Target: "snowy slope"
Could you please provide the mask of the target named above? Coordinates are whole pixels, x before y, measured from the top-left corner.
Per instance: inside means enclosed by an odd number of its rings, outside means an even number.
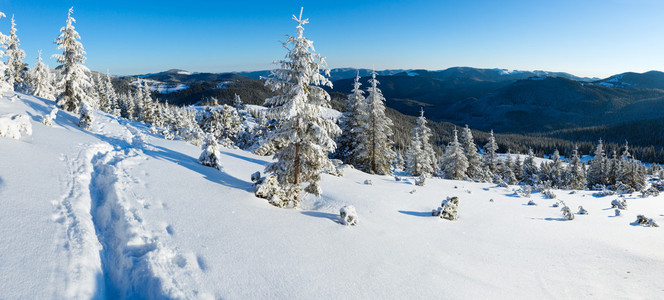
[[[387,176],[374,176],[348,169],[344,177],[323,176],[323,197],[307,197],[299,210],[278,209],[253,195],[250,174],[261,169],[271,160],[232,148],[222,150],[223,172],[202,166],[196,161],[201,149],[180,141],[169,141],[148,134],[145,126],[99,113],[90,132],[77,128],[76,117],[60,111],[53,127],[41,125],[38,117],[49,112],[54,102],[18,94],[19,101],[8,102],[9,92],[0,101],[0,115],[20,113],[30,116],[34,133],[17,140],[0,136],[0,298],[14,299],[161,298],[302,299],[447,298],[659,298],[663,293],[664,259],[662,229],[630,225],[642,213],[664,226],[664,196],[645,198],[628,195],[629,209],[615,218],[609,202],[617,197],[596,198],[589,192],[553,191],[575,211],[582,204],[591,214],[578,216],[572,221],[564,221],[558,208],[550,207],[556,200],[544,199],[539,193],[531,196],[538,206],[526,206],[529,199],[514,196],[513,189],[487,184],[431,179],[422,187]],[[460,197],[460,220],[453,222],[431,217],[431,212],[447,195]],[[359,215],[359,226],[348,228],[337,223],[339,207],[354,204]],[[370,178],[374,185],[362,184]]]

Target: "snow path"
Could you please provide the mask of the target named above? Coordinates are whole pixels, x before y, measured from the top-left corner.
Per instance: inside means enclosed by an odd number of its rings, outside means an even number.
[[[122,298],[175,299],[200,297],[197,290],[186,290],[191,284],[192,270],[184,267],[185,256],[163,244],[160,235],[149,230],[140,210],[149,206],[150,199],[144,196],[136,197],[142,183],[131,176],[131,169],[146,159],[141,149],[152,149],[146,142],[146,138],[139,130],[124,122],[120,123],[115,122],[110,130],[106,130],[109,124],[98,125],[105,135],[114,134],[103,138],[101,143],[83,146],[76,158],[67,158],[69,180],[64,180],[67,192],[56,205],[56,212],[53,219],[62,226],[61,249],[67,253],[66,281],[65,298],[85,299],[96,298]]]

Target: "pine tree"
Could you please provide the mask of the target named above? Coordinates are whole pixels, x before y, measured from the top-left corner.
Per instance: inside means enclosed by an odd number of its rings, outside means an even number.
[[[591,161],[588,169],[587,176],[587,184],[591,189],[597,185],[602,185],[606,186],[608,182],[607,180],[606,167],[608,163],[603,147],[601,138],[594,152],[594,157]]]
[[[468,166],[468,161],[464,153],[463,148],[458,141],[457,131],[458,130],[454,129],[454,136],[452,141],[448,145],[445,150],[442,160],[442,166],[443,174],[446,179],[451,179],[462,180],[467,178],[466,173]]]
[[[467,124],[462,131],[461,140],[461,144],[464,150],[464,154],[465,154],[468,161],[468,167],[466,171],[467,177],[475,181],[479,181],[490,178],[485,178],[484,173],[482,169],[481,162],[482,158],[479,153],[476,145],[471,131]],[[497,173],[497,169],[494,160],[494,164],[492,173]],[[495,157],[495,152],[493,154]]]
[[[337,148],[335,153],[335,157],[340,159],[347,164],[356,165],[353,155],[351,154],[360,142],[358,137],[358,133],[360,121],[359,119],[362,114],[361,107],[365,100],[364,91],[360,89],[361,85],[360,81],[359,72],[355,78],[353,88],[346,100],[345,110],[342,115],[340,125],[342,133],[337,140]]]
[[[484,145],[483,167],[492,173],[497,173],[497,168],[498,158],[497,154],[498,148],[493,132],[491,129],[489,140],[485,146]]]
[[[376,77],[376,73],[373,72],[372,77],[369,81],[370,87],[367,89],[368,95],[360,108],[363,113],[359,117],[359,125],[357,129],[358,144],[354,150],[353,155],[356,160],[356,166],[360,169],[373,174],[380,174],[382,175],[390,173],[390,165],[396,155],[393,149],[392,132],[391,126],[393,125],[392,120],[385,115],[384,97],[381,90],[377,87],[379,83]]]
[[[522,170],[521,182],[528,185],[534,185],[539,183],[538,169],[534,161],[534,154],[532,149],[529,149],[528,156],[524,159],[523,163]]]
[[[88,70],[83,64],[86,59],[84,56],[85,52],[80,41],[80,36],[73,25],[77,21],[71,16],[73,12],[73,7],[69,9],[66,25],[60,29],[60,34],[54,43],[58,45],[57,49],[62,49],[64,53],[53,55],[57,60],[63,73],[62,84],[64,87],[63,92],[58,98],[58,103],[62,109],[72,112],[78,112],[82,101],[89,101],[88,97],[84,91],[91,86],[90,80],[86,74]]]
[[[2,58],[5,54],[6,45],[5,45],[9,38],[9,37],[5,35],[0,32],[0,45],[0,58]],[[0,91],[9,91],[13,90],[13,85],[10,85],[7,81],[5,77],[6,76],[0,76]],[[2,75],[6,74],[7,70],[8,69],[6,64],[1,60],[0,61],[0,75]],[[5,17],[7,16],[4,13],[0,12],[0,18]]]
[[[436,172],[438,168],[438,165],[434,150],[430,143],[430,139],[432,135],[432,131],[426,125],[426,118],[422,109],[420,116],[417,120],[417,124],[411,132],[412,136],[411,141],[406,153],[406,170],[414,176],[418,176],[423,175],[427,177]]]
[[[12,16],[10,34],[6,44],[7,49],[6,54],[8,57],[6,73],[7,81],[16,91],[25,91],[27,87],[26,77],[26,65],[23,61],[25,58],[25,52],[19,48],[20,42],[16,34],[16,24],[14,20],[14,16]]]
[[[514,173],[513,168],[513,164],[511,155],[508,151],[507,157],[505,161],[502,165],[501,176],[504,182],[511,185],[519,183]]]
[[[53,83],[53,77],[47,65],[42,62],[41,51],[39,51],[38,59],[30,74],[30,80],[31,94],[35,96],[50,100],[55,100],[54,90]]]
[[[296,203],[298,203],[301,184],[307,183],[305,191],[312,194],[318,195],[322,192],[318,184],[321,172],[334,170],[334,166],[328,157],[328,152],[333,152],[336,146],[333,138],[341,133],[334,121],[322,117],[322,109],[329,106],[330,96],[320,85],[332,87],[332,83],[320,73],[330,74],[325,65],[324,57],[314,53],[313,42],[303,37],[304,25],[308,23],[308,19],[302,19],[302,9],[299,18],[292,16],[298,24],[295,36],[288,36],[283,46],[289,50],[285,59],[277,62],[281,67],[272,71],[265,84],[278,95],[265,100],[269,116],[280,119],[279,125],[267,138],[270,143],[282,144],[285,146],[273,155],[276,162],[267,165],[265,172],[276,174],[282,187]]]
[[[109,109],[108,113],[110,113],[116,116],[121,116],[121,111],[120,107],[119,100],[114,87],[112,83],[110,74],[107,72],[103,81],[104,82],[103,91],[105,94],[105,96],[108,100]]]
[[[88,130],[91,128],[92,123],[94,119],[92,114],[93,110],[90,106],[87,101],[83,100],[81,103],[79,120],[79,127]]]
[[[518,182],[519,180],[519,182],[523,179],[522,177],[523,171],[523,167],[522,163],[521,158],[518,154],[513,165],[513,172]]]
[[[245,109],[246,107],[242,101],[239,95],[235,94],[234,93],[234,97],[233,104],[236,110],[240,111]]]
[[[221,170],[222,166],[220,162],[220,158],[221,156],[219,150],[219,146],[217,142],[216,138],[209,134],[206,137],[204,145],[202,147],[203,151],[199,157],[199,161],[201,164]]]
[[[585,169],[583,165],[580,161],[578,151],[578,147],[574,147],[576,148],[572,151],[571,159],[569,163],[565,172],[565,182],[566,188],[573,189],[582,189],[586,186],[586,182]]]

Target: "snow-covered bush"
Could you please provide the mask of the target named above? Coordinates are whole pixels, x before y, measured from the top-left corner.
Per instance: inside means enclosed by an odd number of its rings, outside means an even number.
[[[652,218],[648,218],[643,215],[637,215],[637,219],[634,223],[638,225],[642,225],[646,227],[659,227],[658,224],[656,224]]]
[[[551,206],[555,208],[559,207],[559,204],[560,203],[556,202]]]
[[[641,192],[642,194],[642,198],[645,198],[649,196],[657,196],[660,194],[660,190],[656,188],[651,186],[650,188],[642,190]]]
[[[367,185],[372,185],[372,180],[367,179],[367,180],[364,181],[364,184]]]
[[[533,200],[529,200],[527,204],[527,205],[531,206],[535,206],[537,205]]]
[[[617,192],[621,194],[630,193],[637,191],[633,186],[625,184],[621,182],[617,182],[613,187],[613,189]]]
[[[16,115],[6,115],[0,116],[0,136],[4,136],[15,139],[20,139],[23,133],[27,135],[32,135],[32,127],[28,115],[18,114]]]
[[[453,220],[458,220],[458,201],[459,201],[458,197],[454,196],[455,197],[449,197],[441,203],[441,206],[431,212],[433,216],[438,216],[442,219]]]
[[[664,180],[657,180],[652,183],[652,188],[654,188],[661,192],[662,191],[664,191]]]
[[[616,217],[621,215],[621,213],[620,209],[617,209],[616,207],[615,211],[615,215]]]
[[[554,199],[556,198],[556,194],[554,193],[550,190],[544,190],[542,193],[543,195],[549,199]]]
[[[257,171],[251,175],[251,180],[254,184],[255,185],[262,183],[262,181],[259,181],[262,179],[260,171]]]
[[[91,126],[94,119],[92,114],[93,110],[92,109],[87,101],[81,101],[80,106],[80,111],[79,122],[78,126],[86,130],[90,129]]]
[[[532,187],[530,186],[522,186],[520,189],[516,190],[514,194],[515,196],[524,197],[530,197],[532,191]]]
[[[423,174],[422,173],[416,181],[415,180],[415,185],[418,186],[424,186],[426,178],[427,177]]]
[[[561,211],[564,217],[568,220],[573,220],[574,218],[574,214],[568,206],[563,203],[562,202],[560,203],[564,205],[563,206],[561,209]]]
[[[267,199],[269,203],[275,206],[280,207],[284,207],[293,208],[297,206],[297,203],[291,193],[285,191],[281,188],[277,179],[277,175],[272,175],[265,177],[260,177],[256,179],[257,176],[261,176],[259,172],[255,172],[257,173],[252,174],[252,182],[253,180],[256,188],[255,193],[256,197]]]
[[[340,216],[342,224],[348,226],[353,226],[357,225],[358,219],[358,217],[355,209],[354,206],[345,206],[340,209]]]
[[[215,137],[211,135],[208,135],[205,141],[205,143],[202,147],[203,151],[199,157],[199,161],[201,164],[221,170],[222,168],[220,161],[221,156],[219,150],[219,145],[218,145]]]
[[[605,189],[607,188],[603,186],[602,185],[601,190],[597,191],[599,192],[593,193],[593,196],[598,197],[603,197],[608,196],[615,195],[615,192],[611,190],[607,189]]]
[[[628,209],[627,208],[627,204],[626,199],[624,199],[621,201],[617,199],[615,199],[611,201],[611,206],[612,208],[616,208],[622,210]]]
[[[577,214],[582,215],[586,215],[588,214],[587,210],[584,209],[583,206],[579,206],[578,209],[579,207],[579,212],[578,210]]]

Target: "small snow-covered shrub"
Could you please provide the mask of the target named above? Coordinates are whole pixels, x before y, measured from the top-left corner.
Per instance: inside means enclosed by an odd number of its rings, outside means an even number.
[[[56,106],[49,114],[42,116],[42,118],[41,123],[47,126],[51,126],[53,125],[53,121],[55,120],[57,115],[58,109]]]
[[[501,180],[497,183],[497,187],[499,187],[508,188],[509,186],[505,181]]]
[[[251,175],[251,180],[254,184],[254,185],[262,183],[261,178],[261,174],[259,170]]]
[[[568,206],[563,203],[561,204],[565,205],[561,208],[561,211],[564,217],[568,220],[573,220],[574,218],[574,214]]]
[[[395,180],[395,181],[399,182],[402,181],[402,178],[398,176],[394,176]]]
[[[414,189],[412,190],[408,193],[413,194],[417,191]]]
[[[439,216],[441,219],[445,219],[453,221],[458,219],[458,205],[459,199],[455,196],[453,197],[449,197],[441,203],[441,206],[431,212],[433,216]]]
[[[556,198],[556,194],[552,192],[553,191],[546,189],[548,190],[544,190],[542,193],[546,198],[550,199],[554,199]]]
[[[596,184],[589,188],[592,190],[599,191],[601,191],[606,190],[606,186],[601,184]]]
[[[220,161],[221,156],[219,150],[219,145],[218,145],[215,137],[211,135],[208,135],[205,141],[205,143],[202,147],[203,151],[199,157],[199,162],[203,165],[215,168],[221,171],[222,167]]]
[[[583,206],[579,206],[578,209],[579,207],[579,212],[578,210],[577,214],[582,215],[586,215],[588,214],[587,210],[584,209]]]
[[[620,209],[617,209],[616,207],[615,211],[615,215],[616,217],[621,215],[621,213]]]
[[[81,103],[79,121],[78,126],[83,129],[88,130],[91,128],[94,119],[93,116],[93,111],[89,104],[88,105],[87,101],[82,101]]]
[[[340,209],[340,216],[342,224],[348,226],[353,226],[357,225],[358,219],[358,217],[355,209],[354,206],[345,206]]]
[[[611,190],[606,189],[603,185],[602,188],[602,189],[597,192],[593,193],[593,196],[598,197],[603,197],[608,196],[615,195],[615,192]]]
[[[345,170],[352,167],[351,165],[343,164],[339,165],[336,165],[333,171],[328,171],[328,174],[339,177],[343,177]]]
[[[515,195],[521,197],[530,197],[532,191],[532,187],[530,186],[522,186],[521,188],[515,191]]]
[[[617,182],[613,187],[615,191],[616,191],[621,194],[630,193],[632,193],[636,191],[636,189],[632,186],[625,184],[621,182]]]
[[[529,200],[527,204],[527,205],[531,206],[535,206],[537,205],[533,200]]]
[[[364,184],[367,185],[372,185],[372,180],[367,179],[367,180],[364,181]]]
[[[644,215],[638,215],[637,218],[638,219],[634,222],[638,225],[642,225],[646,227],[659,227],[658,224],[655,223],[653,219],[645,217]]]
[[[300,191],[284,191],[279,184],[277,179],[277,175],[271,175],[267,177],[262,177],[256,180],[255,183],[256,188],[255,193],[256,197],[267,199],[269,203],[275,206],[280,207],[287,207],[292,208],[298,206],[294,199],[295,193]],[[254,178],[252,174],[252,179]]]
[[[642,198],[645,198],[649,196],[657,196],[661,193],[660,192],[657,188],[651,186],[650,188],[642,190],[641,192],[642,194]]]
[[[662,191],[664,191],[664,180],[657,180],[652,183],[652,188],[654,188],[661,192]]]
[[[551,206],[555,208],[559,207],[559,204],[560,203],[556,202]]]
[[[613,208],[617,208],[621,210],[623,210],[627,209],[627,204],[626,199],[624,199],[621,201],[617,199],[615,199],[611,201],[611,207]]]
[[[424,186],[426,178],[427,177],[423,175],[425,174],[423,174],[418,177],[420,178],[416,180],[415,183],[416,186]]]
[[[27,135],[32,135],[32,127],[28,115],[18,114],[16,115],[6,115],[0,116],[0,136],[4,136],[15,139],[20,139],[23,133]]]

